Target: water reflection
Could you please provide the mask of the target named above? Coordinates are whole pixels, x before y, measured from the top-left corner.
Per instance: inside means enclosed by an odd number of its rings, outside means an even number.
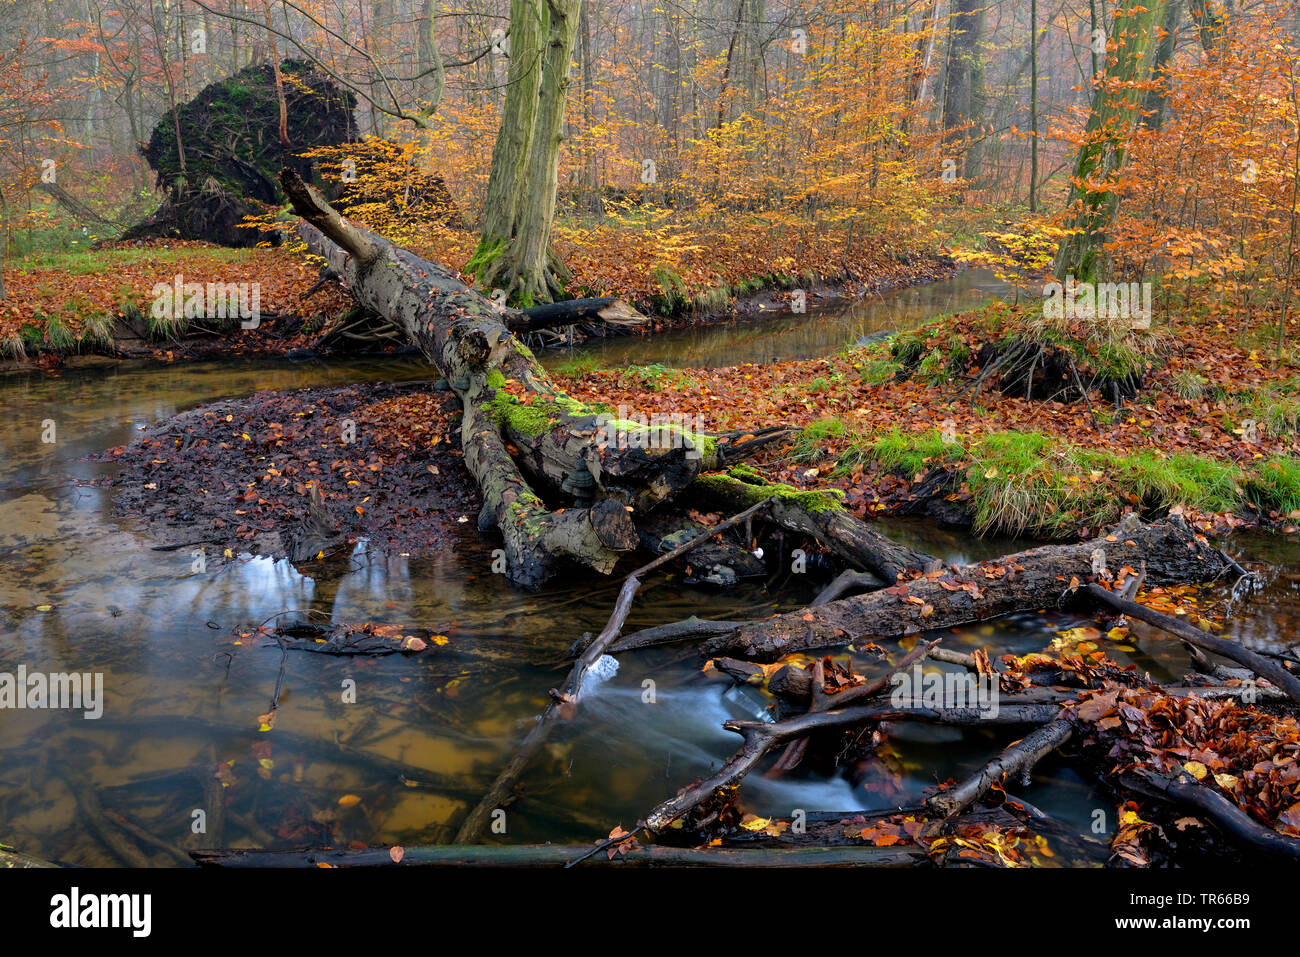
[[[630,364],[701,368],[730,367],[738,364],[794,360],[832,354],[863,336],[912,328],[942,314],[972,310],[995,298],[1014,299],[1016,289],[985,269],[971,269],[937,282],[870,295],[862,299],[837,303],[796,315],[786,309],[766,311],[758,317],[673,330],[650,337],[622,337],[598,340],[571,350],[557,350],[544,356],[546,362],[559,362],[582,356],[597,356],[603,367],[615,368]]]
[[[105,714],[98,722],[64,710],[0,712],[0,840],[38,856],[81,864],[183,864],[182,851],[195,847],[418,843],[443,839],[485,787],[563,675],[562,655],[577,634],[602,627],[617,585],[559,584],[534,596],[517,593],[491,573],[472,523],[448,551],[416,560],[358,548],[301,574],[286,562],[245,556],[195,572],[189,550],[160,552],[130,523],[113,519],[106,489],[89,485],[104,469],[80,456],[129,441],[139,427],[198,403],[262,389],[429,377],[419,362],[372,362],[333,364],[217,363],[48,378],[0,378],[5,417],[0,442],[0,671],[92,671],[105,675]],[[690,650],[661,649],[625,656],[619,672],[592,694],[527,775],[502,841],[588,841],[639,818],[655,803],[727,758],[737,741],[719,725],[738,711]],[[776,781],[755,774],[741,791],[746,808],[768,816],[792,811],[877,809],[911,801],[938,780],[967,773],[1006,744],[1010,734],[901,728],[880,760],[831,773],[803,767]],[[258,624],[285,610],[433,630],[448,641],[417,656],[355,659],[288,653],[251,633]],[[647,582],[627,627],[636,629],[687,616],[756,618],[799,606],[810,598],[815,584],[792,582],[774,597],[751,585],[724,593],[687,587],[669,577]],[[1243,538],[1233,545],[1269,564],[1264,590],[1228,628],[1252,643],[1293,641],[1300,571],[1294,546],[1279,539]],[[1060,630],[1087,621],[1072,615],[1026,615],[956,631],[945,644],[1000,653],[1039,650]],[[1105,799],[1060,763],[1046,763],[1024,797],[1083,832]],[[1015,543],[967,538],[924,522],[889,522],[891,534],[954,561],[1005,554]],[[1177,678],[1189,665],[1176,641],[1140,634],[1127,658],[1159,679]],[[843,653],[860,672],[877,674],[886,665],[868,653]],[[40,422],[58,422],[57,442],[40,443]],[[654,703],[645,699],[646,680],[654,681]],[[273,729],[258,730],[273,709]]]

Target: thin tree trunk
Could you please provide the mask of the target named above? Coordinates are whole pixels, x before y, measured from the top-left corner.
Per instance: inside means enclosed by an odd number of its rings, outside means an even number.
[[[1039,170],[1038,101],[1038,33],[1037,28],[1038,14],[1038,0],[1031,0],[1030,15],[1031,71],[1031,101],[1030,105],[1031,125],[1031,162],[1029,192],[1029,208],[1031,213],[1036,213],[1038,208],[1037,193]]]
[[[291,146],[287,126],[287,104],[283,86],[283,82],[274,32],[273,19],[269,0],[264,0],[264,7],[267,36],[279,110],[279,118],[278,133],[281,144],[285,147]]]

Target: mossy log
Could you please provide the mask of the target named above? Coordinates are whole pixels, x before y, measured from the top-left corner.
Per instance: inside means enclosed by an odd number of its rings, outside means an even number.
[[[510,328],[523,321],[521,312],[501,306],[465,285],[454,273],[347,222],[287,167],[281,174],[281,184],[304,221],[298,231],[312,252],[325,258],[360,304],[388,318],[441,371],[465,408],[461,431],[465,462],[484,495],[478,528],[499,531],[504,541],[508,578],[521,585],[538,586],[570,560],[605,574],[638,542],[632,515],[646,512],[688,486],[704,470],[717,465],[717,441],[705,435],[671,427],[618,420],[605,408],[579,402],[560,390]]]
[[[1098,539],[1077,544],[1044,546],[988,561],[950,567],[896,587],[834,601],[743,625],[734,631],[714,637],[703,646],[703,654],[772,662],[789,653],[839,646],[864,637],[893,637],[954,627],[1019,612],[1058,607],[1073,601],[1088,601],[1083,584],[1099,579],[1093,564],[1099,561],[1111,575],[1126,566],[1136,569],[1145,564],[1147,585],[1169,585],[1209,581],[1230,571],[1228,559],[1178,518],[1147,525],[1131,516]]]
[[[770,482],[751,469],[738,465],[727,473],[703,476],[693,484],[690,493],[693,502],[707,509],[733,512],[773,495],[776,501],[769,513],[770,520],[784,529],[820,542],[852,568],[871,571],[891,584],[907,569],[922,570],[936,565],[937,560],[927,554],[892,541],[852,514],[829,492],[800,490],[791,486]]]

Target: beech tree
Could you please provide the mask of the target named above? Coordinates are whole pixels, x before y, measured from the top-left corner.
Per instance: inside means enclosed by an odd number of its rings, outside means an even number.
[[[1094,282],[1103,274],[1102,244],[1120,203],[1115,181],[1125,162],[1129,136],[1139,117],[1143,92],[1148,88],[1159,47],[1158,27],[1164,22],[1169,0],[1147,0],[1147,5],[1132,2],[1115,10],[1103,71],[1096,82],[1093,102],[1073,171],[1068,206],[1070,212],[1069,233],[1061,240],[1055,262],[1055,274],[1059,280],[1071,276],[1082,282]]]
[[[551,248],[549,239],[554,218],[560,148],[570,79],[570,66],[581,13],[581,0],[511,0],[508,55],[510,60],[505,105],[494,149],[483,227],[477,251],[468,265],[484,288],[503,290],[510,301],[526,307],[561,296],[568,273]]]

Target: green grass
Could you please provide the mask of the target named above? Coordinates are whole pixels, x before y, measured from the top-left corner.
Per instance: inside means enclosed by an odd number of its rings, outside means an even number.
[[[934,430],[910,436],[896,429],[869,440],[858,440],[850,444],[839,464],[849,469],[872,460],[885,469],[912,478],[932,468],[948,465],[967,456],[967,450],[957,442],[945,441],[939,432]]]
[[[1300,508],[1300,459],[1275,458],[1244,469],[1233,462],[1183,454],[1163,456],[1150,452],[1128,454],[1076,446],[1040,433],[1004,432],[946,441],[936,429],[911,435],[896,429],[872,435],[855,435],[840,421],[826,419],[810,424],[794,442],[792,456],[795,461],[816,462],[829,459],[828,442],[843,448],[835,458],[834,474],[842,476],[867,463],[914,480],[939,467],[959,472],[970,494],[974,528],[977,532],[1030,533],[1070,537],[1081,527],[1095,527],[1117,521],[1127,507],[1159,515],[1178,505],[1206,512],[1275,511],[1284,514]]]
[[[51,317],[46,320],[45,331],[45,345],[48,350],[58,353],[65,353],[75,349],[77,341],[64,321],[58,317]]]
[[[578,378],[590,373],[597,371],[601,368],[601,363],[599,358],[593,355],[580,356],[557,363],[551,366],[551,371],[556,375],[573,378]]]
[[[843,423],[835,419],[822,419],[809,424],[796,437],[793,442],[792,458],[797,462],[808,463],[819,461],[827,457],[824,447],[828,440],[841,437],[845,434],[846,428]]]
[[[629,365],[626,370],[627,374],[638,379],[642,385],[658,392],[663,391],[666,386],[676,380],[680,374],[676,370],[670,369],[659,362],[646,365]]]
[[[21,336],[8,336],[0,340],[0,357],[16,360],[21,360],[26,358],[27,353],[24,341]]]
[[[1171,381],[1173,391],[1179,396],[1187,400],[1196,400],[1203,396],[1208,386],[1208,381],[1205,377],[1190,371],[1181,371],[1174,374]]]
[[[1284,515],[1300,508],[1300,460],[1286,457],[1276,457],[1260,463],[1245,484],[1245,495],[1248,500],[1262,510],[1275,510]]]
[[[878,386],[894,379],[897,374],[902,370],[902,366],[895,361],[883,359],[869,361],[856,367],[861,379],[869,385]]]
[[[1270,434],[1277,436],[1298,434],[1300,429],[1300,379],[1293,377],[1263,388],[1247,389],[1229,389],[1214,387],[1208,392],[1212,397],[1233,407],[1233,420],[1226,424],[1229,431],[1240,431],[1246,422],[1253,421]]]
[[[8,262],[7,267],[23,273],[41,270],[55,270],[73,275],[108,272],[144,261],[160,263],[173,263],[182,259],[200,256],[224,263],[237,263],[247,261],[256,255],[255,249],[209,248],[184,248],[166,249],[156,247],[106,250],[46,250],[34,252]]]

